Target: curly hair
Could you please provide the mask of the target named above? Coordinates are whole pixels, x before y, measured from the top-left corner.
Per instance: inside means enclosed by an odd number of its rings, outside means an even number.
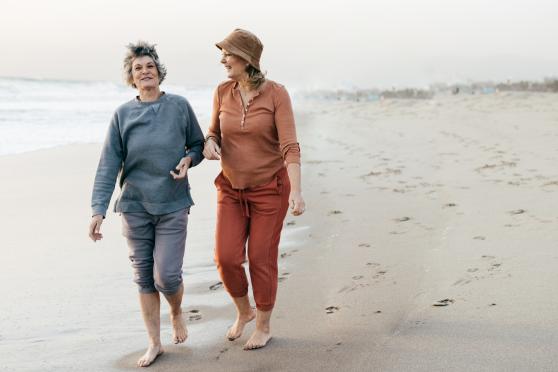
[[[144,56],[149,56],[155,64],[159,75],[159,85],[163,82],[167,73],[166,67],[161,63],[155,48],[156,44],[150,44],[144,41],[139,41],[136,43],[129,43],[126,47],[128,49],[123,62],[124,78],[125,82],[132,87],[137,88],[133,81],[132,68],[134,59]]]

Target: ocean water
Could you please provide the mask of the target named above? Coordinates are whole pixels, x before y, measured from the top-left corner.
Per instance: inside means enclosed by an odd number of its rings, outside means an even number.
[[[97,143],[103,141],[112,114],[119,105],[134,98],[136,94],[135,90],[122,84],[107,82],[85,82],[6,78],[0,78],[0,155],[14,154],[73,143]],[[212,99],[213,87],[191,87],[164,85],[161,89],[167,92],[184,96],[188,99],[201,123],[206,123],[209,118]]]

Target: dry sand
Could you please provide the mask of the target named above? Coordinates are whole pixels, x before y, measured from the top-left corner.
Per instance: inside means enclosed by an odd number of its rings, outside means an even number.
[[[190,173],[196,205],[191,216],[185,267],[186,295],[184,307],[189,317],[190,337],[184,345],[171,346],[168,320],[163,321],[163,339],[167,350],[149,370],[158,371],[558,371],[558,275],[558,212],[558,104],[556,95],[508,93],[483,96],[438,97],[425,101],[392,100],[370,103],[297,103],[298,130],[303,152],[303,181],[308,213],[298,219],[288,215],[281,248],[279,293],[273,321],[274,338],[265,349],[249,352],[241,350],[253,326],[236,342],[225,341],[224,334],[234,314],[223,288],[209,289],[218,279],[211,261],[215,201],[212,181],[218,170],[216,163],[206,162]],[[132,370],[146,342],[118,216],[111,214],[103,226],[106,238],[96,245],[87,240],[86,231],[89,220],[89,196],[100,145],[77,145],[0,158],[2,220],[0,330],[0,370],[72,370],[93,371]]]

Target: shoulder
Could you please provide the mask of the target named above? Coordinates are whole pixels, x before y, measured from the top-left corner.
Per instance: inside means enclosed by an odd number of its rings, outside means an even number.
[[[115,110],[113,114],[113,118],[115,118],[119,120],[122,120],[126,118],[136,105],[137,103],[135,98],[118,106]]]
[[[272,80],[268,80],[267,79],[266,84],[268,84],[268,89],[275,95],[285,97],[283,96],[288,96],[288,92],[285,86],[284,85],[279,83]]]
[[[289,94],[285,86],[284,85],[269,79],[266,82],[268,85],[267,89],[269,90],[272,96],[276,101],[280,102],[284,100],[288,100],[290,99]]]
[[[216,92],[220,94],[220,96],[224,92],[233,88],[236,82],[233,80],[227,80],[218,84],[216,88]]]
[[[115,111],[115,114],[122,114],[128,111],[136,106],[136,98],[134,98],[118,106]]]
[[[188,100],[184,97],[176,94],[169,93],[165,93],[165,100],[171,103],[183,106],[185,106],[189,105],[189,104]]]
[[[286,87],[284,85],[272,80],[267,79],[266,82],[266,84],[268,84],[270,88],[271,89],[277,91],[286,91]]]
[[[165,93],[165,102],[173,107],[177,110],[177,114],[182,115],[189,118],[189,112],[192,111],[191,105],[185,97],[178,95],[169,93]]]

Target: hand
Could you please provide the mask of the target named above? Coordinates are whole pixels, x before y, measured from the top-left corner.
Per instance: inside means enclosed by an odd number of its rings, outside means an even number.
[[[204,157],[208,160],[220,160],[221,150],[219,146],[215,141],[214,139],[210,138],[205,142],[203,153]]]
[[[89,228],[89,237],[95,242],[102,239],[104,237],[103,236],[100,232],[100,228],[103,221],[103,216],[101,215],[95,215],[94,217],[93,215]]]
[[[176,167],[176,171],[178,171],[178,173],[174,172],[175,171],[170,171],[170,173],[175,180],[182,179],[184,179],[186,176],[192,160],[191,157],[183,157],[180,161]]]
[[[291,212],[294,216],[298,216],[303,214],[305,210],[305,203],[303,198],[301,192],[295,191],[291,191],[290,195],[289,196],[289,201]]]

